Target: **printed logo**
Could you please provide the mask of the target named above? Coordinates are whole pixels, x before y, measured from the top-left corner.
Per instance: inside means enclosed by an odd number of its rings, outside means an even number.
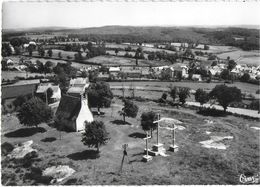
[[[240,182],[240,183],[245,184],[256,184],[260,182],[260,173],[253,175],[255,174],[249,173],[244,173],[246,174],[241,174],[239,178]]]

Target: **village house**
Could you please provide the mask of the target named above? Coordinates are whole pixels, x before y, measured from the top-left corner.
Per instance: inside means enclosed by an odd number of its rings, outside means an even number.
[[[70,86],[67,92],[68,95],[72,95],[78,97],[79,97],[83,94],[84,94],[86,89],[88,88],[89,84],[88,78],[74,78],[76,79],[71,79],[70,82]]]
[[[61,98],[61,91],[59,87],[59,85],[54,85],[51,83],[40,83],[38,86],[37,90],[36,91],[36,95],[42,98],[45,98],[46,100],[44,101],[48,102],[48,104],[56,102],[60,100]],[[53,93],[51,97],[50,101],[46,101],[47,99],[47,91],[50,88],[53,92]]]
[[[34,95],[35,92],[39,83],[40,83],[40,80],[36,79],[38,80],[32,80],[20,81],[16,83],[9,85],[1,86],[1,90],[2,94],[1,96],[2,100],[2,110],[8,112],[13,112],[15,109],[13,102],[17,97],[21,96]]]
[[[121,67],[110,67],[109,70],[109,74],[114,76],[117,77],[119,72],[121,71],[120,68]]]
[[[200,74],[193,74],[192,76],[192,80],[197,81],[202,81],[202,78]]]

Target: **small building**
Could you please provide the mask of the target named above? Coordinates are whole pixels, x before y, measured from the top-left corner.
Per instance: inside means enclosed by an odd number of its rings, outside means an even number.
[[[57,124],[67,128],[73,131],[81,131],[85,129],[84,125],[85,121],[90,122],[94,121],[93,115],[88,106],[88,102],[87,98],[82,95],[80,96],[82,97],[77,97],[70,95],[63,94],[61,99],[59,105],[55,114],[55,119],[54,119]]]
[[[119,67],[110,67],[109,70],[109,74],[115,76],[116,77],[120,71],[121,71]]]
[[[193,74],[192,76],[192,80],[197,81],[202,81],[202,78],[200,74]]]
[[[60,100],[61,98],[61,91],[59,87],[59,85],[54,85],[51,83],[40,83],[36,91],[36,94],[43,98],[47,96],[47,91],[49,88],[52,89],[53,93],[51,97],[51,99],[50,103],[53,103]]]
[[[70,82],[70,86],[67,92],[67,94],[77,96],[79,96],[85,93],[86,88],[88,88],[89,84],[88,78],[74,78],[76,79],[71,79]]]
[[[97,81],[108,81],[110,77],[110,75],[108,74],[99,73],[97,77]]]

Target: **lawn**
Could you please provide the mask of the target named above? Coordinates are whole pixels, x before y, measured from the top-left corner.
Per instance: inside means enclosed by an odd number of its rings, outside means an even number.
[[[254,126],[260,127],[258,121],[249,120],[232,116],[213,118],[200,115],[193,110],[183,108],[177,109],[162,107],[159,108],[157,104],[152,102],[134,102],[139,106],[139,110],[137,118],[126,118],[127,124],[122,124],[122,117],[117,113],[122,107],[122,102],[115,98],[112,103],[111,108],[103,109],[104,115],[99,117],[94,116],[95,119],[103,121],[111,138],[106,145],[102,146],[100,157],[96,158],[93,149],[84,146],[81,140],[81,133],[77,132],[61,132],[61,140],[59,139],[60,135],[56,129],[46,124],[41,124],[39,133],[33,128],[27,129],[20,124],[15,115],[2,115],[2,119],[1,139],[2,143],[8,142],[14,145],[29,140],[33,140],[33,148],[37,149],[39,153],[38,160],[34,161],[33,166],[42,169],[60,164],[68,165],[76,171],[73,175],[61,182],[60,184],[87,185],[146,185],[159,184],[163,185],[198,184],[239,184],[239,175],[246,172],[250,172],[255,173],[259,171],[259,131],[249,127]],[[145,143],[143,139],[144,135],[144,131],[140,128],[140,115],[145,111],[155,110],[161,108],[161,116],[175,118],[182,121],[182,125],[185,129],[176,131],[176,141],[179,146],[179,151],[175,153],[167,151],[168,157],[156,156],[151,162],[145,163],[141,162]],[[41,184],[28,180],[24,180],[25,173],[30,173],[32,167],[25,168],[23,167],[18,168],[13,161],[9,162],[6,156],[2,156],[2,184],[6,185],[9,178],[9,184],[14,185],[20,185]],[[233,140],[226,140],[222,142],[227,146],[226,150],[211,149],[202,147],[200,141],[208,140],[212,136],[232,136]],[[160,129],[160,141],[168,149],[171,139],[171,132],[165,129]],[[129,163],[125,162],[122,173],[118,174],[123,153],[122,145],[128,143],[128,157]],[[156,142],[156,136],[153,136],[148,146]],[[209,123],[204,120],[213,120],[213,123]],[[211,131],[210,135],[206,134],[206,131]]]

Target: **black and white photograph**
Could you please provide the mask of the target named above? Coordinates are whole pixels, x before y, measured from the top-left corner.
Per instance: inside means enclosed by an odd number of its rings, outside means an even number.
[[[6,186],[41,186],[52,185],[56,186],[79,185],[83,186],[110,185],[114,186],[167,185],[255,185],[260,184],[260,23],[260,2],[247,0],[227,1],[161,1],[137,0],[51,1],[6,1],[2,1],[1,67],[1,185]]]

